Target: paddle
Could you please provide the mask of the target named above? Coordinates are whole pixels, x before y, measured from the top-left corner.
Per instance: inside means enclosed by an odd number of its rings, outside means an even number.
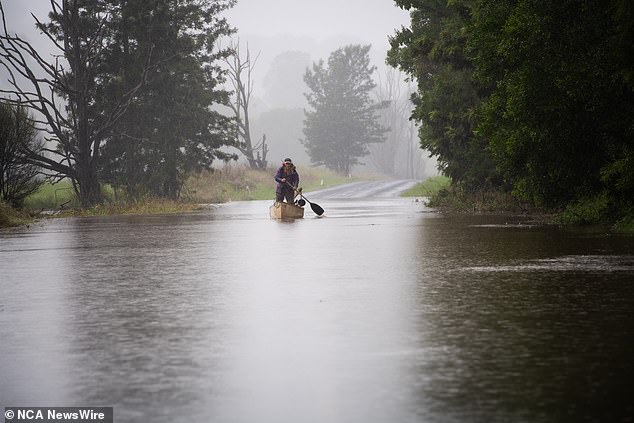
[[[320,216],[324,213],[324,209],[322,207],[315,203],[310,202],[301,192],[302,191],[298,191],[301,198],[303,198],[310,206],[314,213]],[[286,184],[290,186],[293,190],[297,190],[290,183],[286,181]]]

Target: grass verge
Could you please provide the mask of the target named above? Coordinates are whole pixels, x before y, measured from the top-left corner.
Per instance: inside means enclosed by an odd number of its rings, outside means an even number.
[[[443,176],[435,176],[416,185],[402,195],[407,196],[427,197],[427,206],[447,212],[464,213],[533,213],[537,215],[544,215],[544,213],[518,200],[509,193],[498,191],[486,191],[468,192],[453,184],[450,178]]]
[[[273,179],[276,169],[257,170],[246,168],[242,166],[234,166],[228,165],[223,168],[213,171],[207,171],[194,175],[187,180],[184,191],[186,199],[200,203],[221,203],[231,201],[275,199],[275,183]],[[307,192],[313,190],[330,187],[357,180],[357,178],[350,179],[336,174],[326,169],[318,168],[302,168],[298,169],[300,176],[300,186]]]
[[[162,214],[169,214],[189,212],[201,209],[200,205],[191,202],[170,200],[168,199],[147,197],[136,201],[132,201],[124,203],[108,203],[100,204],[90,208],[82,208],[65,210],[60,212],[57,216],[64,217],[81,217],[94,216],[117,215],[139,215]]]
[[[430,198],[438,194],[442,190],[448,190],[451,184],[451,179],[445,176],[437,176],[431,177],[416,185],[402,193],[402,196],[407,197],[426,197]]]
[[[16,210],[3,202],[0,202],[0,227],[9,227],[18,226],[30,223],[32,219],[29,214],[24,211],[20,211]]]
[[[115,215],[128,214],[162,214],[191,212],[201,208],[200,203],[221,203],[230,201],[275,199],[275,184],[273,180],[275,169],[255,170],[239,165],[228,165],[219,170],[200,173],[189,178],[183,188],[183,201],[176,201],[159,198],[147,197],[137,200],[116,201],[112,189],[107,185],[103,187],[105,203],[89,208],[81,208],[70,181],[64,180],[54,184],[48,183],[43,184],[38,191],[26,199],[24,210],[18,211],[2,203],[0,210],[0,227],[26,224],[34,220],[33,216],[45,210],[55,211],[54,217]],[[325,188],[361,179],[372,179],[371,174],[351,179],[336,174],[324,168],[300,168],[301,186],[307,191]],[[118,198],[125,198],[124,194]]]
[[[79,207],[79,202],[74,192],[71,182],[67,180],[63,180],[53,184],[49,182],[42,184],[38,190],[25,199],[24,208],[35,211],[45,209],[52,210],[56,210],[62,208],[75,208]]]

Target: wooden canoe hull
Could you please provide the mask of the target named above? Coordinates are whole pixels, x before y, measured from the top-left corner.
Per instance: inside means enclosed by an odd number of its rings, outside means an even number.
[[[304,214],[304,208],[295,205],[282,202],[275,202],[270,208],[270,217],[274,219],[292,219],[303,218]]]

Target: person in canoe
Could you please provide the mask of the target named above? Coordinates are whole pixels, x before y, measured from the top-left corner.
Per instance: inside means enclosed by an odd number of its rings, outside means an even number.
[[[290,158],[286,158],[276,173],[274,178],[277,183],[276,190],[276,202],[283,202],[285,199],[287,203],[292,204],[294,203],[294,199],[299,185],[299,175],[295,167]]]

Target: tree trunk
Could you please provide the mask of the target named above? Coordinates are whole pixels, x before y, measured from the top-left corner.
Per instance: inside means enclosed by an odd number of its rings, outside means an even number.
[[[82,159],[78,164],[78,173],[77,183],[79,186],[79,200],[82,207],[91,207],[103,201],[102,200],[100,185],[96,173],[91,165],[91,161],[88,157],[87,159]]]
[[[88,104],[88,91],[85,73],[82,68],[82,71],[76,71],[75,78],[75,86],[79,88],[79,95],[76,99],[76,103],[78,118],[78,124],[77,139],[79,152],[76,163],[78,176],[79,194],[80,203],[82,207],[91,207],[101,202],[101,196],[99,180],[95,168],[95,164],[97,157],[97,152],[93,151],[92,144],[89,133]],[[80,55],[78,52],[76,58],[76,68],[81,70],[79,61]]]

